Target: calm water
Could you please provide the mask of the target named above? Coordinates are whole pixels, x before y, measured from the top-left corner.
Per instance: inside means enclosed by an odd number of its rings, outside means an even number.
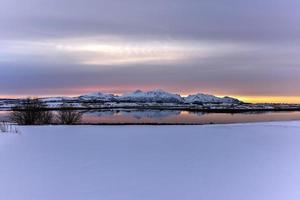
[[[158,110],[136,110],[132,111],[126,110],[112,110],[108,111],[93,111],[83,112],[83,115],[81,123],[90,123],[94,124],[101,123],[172,123],[201,124],[208,124],[213,123],[217,124],[226,123],[258,122],[279,121],[300,120],[300,112],[275,112],[253,113],[240,113],[236,114],[220,113],[210,113],[194,112],[180,111],[166,110],[162,111]],[[9,121],[9,111],[0,111],[0,121]]]

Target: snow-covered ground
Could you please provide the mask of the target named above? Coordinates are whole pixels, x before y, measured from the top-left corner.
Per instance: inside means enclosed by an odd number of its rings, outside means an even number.
[[[300,200],[300,122],[274,122],[268,123],[200,126],[57,126],[19,127],[21,134],[5,133],[0,133],[0,199],[9,200],[177,200]]]

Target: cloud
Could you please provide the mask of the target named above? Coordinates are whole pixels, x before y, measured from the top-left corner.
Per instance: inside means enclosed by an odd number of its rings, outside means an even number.
[[[185,1],[179,0],[155,0],[147,2],[138,0],[89,0],[89,2],[82,0],[29,0],[25,1],[13,0],[2,0],[0,10],[0,34],[1,38],[16,38],[20,39],[24,38],[75,37],[111,34],[149,36],[163,36],[179,38],[202,40],[208,39],[219,40],[265,41],[288,40],[299,40],[300,27],[298,25],[298,20],[300,16],[298,9],[300,5],[299,1],[295,0],[253,0],[249,2],[233,0],[222,0],[215,2],[208,0],[189,0]]]
[[[130,0],[29,0],[25,1],[13,0],[2,0],[0,8],[0,94],[36,94],[77,93],[88,90],[124,90],[156,87],[181,91],[202,91],[211,93],[265,95],[273,94],[290,95],[299,95],[300,60],[299,55],[300,50],[299,1],[293,0],[255,0],[251,1],[223,0],[216,1],[206,0],[154,0],[150,1]]]
[[[7,62],[13,62],[19,59],[19,62],[33,61],[37,61],[41,63],[57,62],[58,58],[63,63],[70,61],[73,64],[97,65],[99,66],[104,65],[106,66],[136,64],[177,64],[192,61],[196,59],[206,59],[212,57],[216,57],[239,52],[250,48],[243,44],[228,43],[222,42],[203,41],[167,40],[134,40],[129,38],[117,37],[111,37],[99,36],[95,38],[76,38],[44,40],[10,41],[3,41],[0,52],[5,56]]]

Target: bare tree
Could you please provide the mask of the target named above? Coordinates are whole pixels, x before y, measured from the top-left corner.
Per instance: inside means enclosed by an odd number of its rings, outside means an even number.
[[[47,110],[47,109],[46,105],[37,98],[28,98],[28,99],[21,101],[20,104],[13,108],[13,111],[11,115],[11,120],[16,123],[22,125],[36,125],[47,124],[51,124],[53,119],[53,115],[51,111]]]
[[[66,104],[62,104],[62,105],[59,111],[57,117],[58,123],[63,124],[69,125],[78,123],[80,122],[82,117],[82,113],[79,112],[73,109],[72,106],[68,106],[67,108]]]

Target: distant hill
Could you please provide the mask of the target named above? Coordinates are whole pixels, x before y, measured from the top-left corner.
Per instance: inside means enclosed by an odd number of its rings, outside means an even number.
[[[155,106],[154,104],[160,104],[155,107],[172,106],[181,106],[198,105],[205,104],[203,105],[211,104],[216,105],[216,104],[229,106],[234,105],[239,105],[244,103],[237,99],[229,97],[217,97],[212,95],[199,93],[183,97],[178,94],[171,93],[160,89],[156,89],[151,91],[145,91],[137,90],[133,92],[127,93],[122,94],[124,95],[118,95],[99,92],[86,94],[75,97],[45,97],[39,99],[50,108],[58,108],[64,103],[70,106],[78,108],[89,108],[102,107],[104,102],[107,108],[124,107],[134,107],[144,105],[144,107]],[[21,103],[22,99],[0,99],[0,109],[10,109]]]
[[[79,100],[92,101],[101,101],[112,102],[116,101],[123,102],[140,102],[145,103],[150,102],[173,103],[227,103],[234,104],[243,103],[239,100],[234,98],[228,97],[224,97],[222,98],[207,94],[203,94],[199,93],[198,94],[190,95],[187,97],[183,97],[178,94],[174,94],[160,89],[156,89],[154,90],[145,92],[140,90],[135,91],[130,93],[126,93],[120,96],[112,94],[100,93],[102,92],[88,94],[77,97]]]

